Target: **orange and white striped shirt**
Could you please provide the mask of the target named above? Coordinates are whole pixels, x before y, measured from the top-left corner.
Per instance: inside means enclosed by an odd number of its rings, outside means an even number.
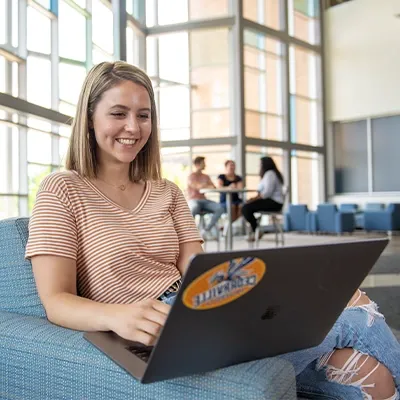
[[[181,277],[177,265],[179,254],[179,244],[194,241],[201,241],[199,234],[182,192],[175,184],[167,180],[146,182],[144,193],[138,205],[131,211],[119,206],[101,192],[87,179],[71,171],[53,173],[45,178],[40,187],[29,225],[29,237],[25,255],[28,259],[36,255],[50,255],[66,257],[76,260],[77,270],[77,287],[79,295],[97,301],[107,303],[130,303],[149,298],[157,298]]]

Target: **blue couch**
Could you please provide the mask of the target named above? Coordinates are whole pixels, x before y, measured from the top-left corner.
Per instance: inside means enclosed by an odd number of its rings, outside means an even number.
[[[295,399],[295,378],[292,366],[285,361],[278,359],[266,359],[239,365],[204,374],[147,385],[143,385],[138,382],[83,338],[83,333],[53,325],[46,319],[46,315],[37,293],[30,262],[23,259],[28,235],[28,218],[0,220],[0,399],[14,399],[45,400],[66,399],[70,400],[85,399],[95,400],[99,399],[128,400],[126,399],[216,400],[241,399],[245,400],[278,399]]]
[[[287,211],[284,216],[284,230],[290,232],[288,231],[310,232],[310,213],[306,204],[290,204]]]
[[[400,230],[400,204],[392,203],[385,208],[375,210],[367,209],[364,214],[365,226],[365,231],[396,231]]]
[[[346,232],[353,232],[355,227],[355,220],[353,212],[343,212],[338,210],[336,205],[327,203],[325,204],[318,204],[316,212],[310,213],[310,228],[311,232],[334,233],[340,234]]]

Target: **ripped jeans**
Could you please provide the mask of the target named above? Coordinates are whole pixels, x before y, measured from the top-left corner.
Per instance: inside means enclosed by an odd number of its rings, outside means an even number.
[[[389,369],[393,376],[398,393],[389,400],[399,400],[400,384],[400,345],[387,324],[382,314],[378,312],[376,304],[372,302],[370,304],[346,308],[340,316],[322,343],[316,347],[280,355],[279,357],[291,362],[297,375],[297,392],[304,397],[311,399],[362,400],[370,400],[371,398],[363,389],[362,383],[355,385],[344,384],[327,379],[324,364],[329,355],[334,349],[353,348],[362,353],[373,357]],[[176,297],[176,293],[171,293],[166,297],[160,299],[166,303],[172,304]]]

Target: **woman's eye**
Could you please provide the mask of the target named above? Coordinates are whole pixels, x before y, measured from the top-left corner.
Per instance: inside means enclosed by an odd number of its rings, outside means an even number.
[[[118,117],[122,117],[126,115],[124,113],[120,113],[116,112],[118,113],[112,113],[111,115]]]
[[[141,113],[140,118],[144,119],[148,119],[149,117],[149,115],[147,114],[142,114]]]

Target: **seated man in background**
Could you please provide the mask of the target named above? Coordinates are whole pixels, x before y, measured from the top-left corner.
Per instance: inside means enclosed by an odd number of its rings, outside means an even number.
[[[204,212],[213,214],[211,219],[207,225],[206,225],[201,233],[204,239],[211,240],[215,238],[211,231],[215,226],[224,211],[223,207],[219,204],[206,198],[204,194],[199,192],[201,189],[210,188],[215,188],[215,186],[208,175],[201,172],[206,168],[205,157],[197,156],[193,162],[195,168],[194,172],[190,174],[188,178],[187,195],[189,207],[193,217]]]

